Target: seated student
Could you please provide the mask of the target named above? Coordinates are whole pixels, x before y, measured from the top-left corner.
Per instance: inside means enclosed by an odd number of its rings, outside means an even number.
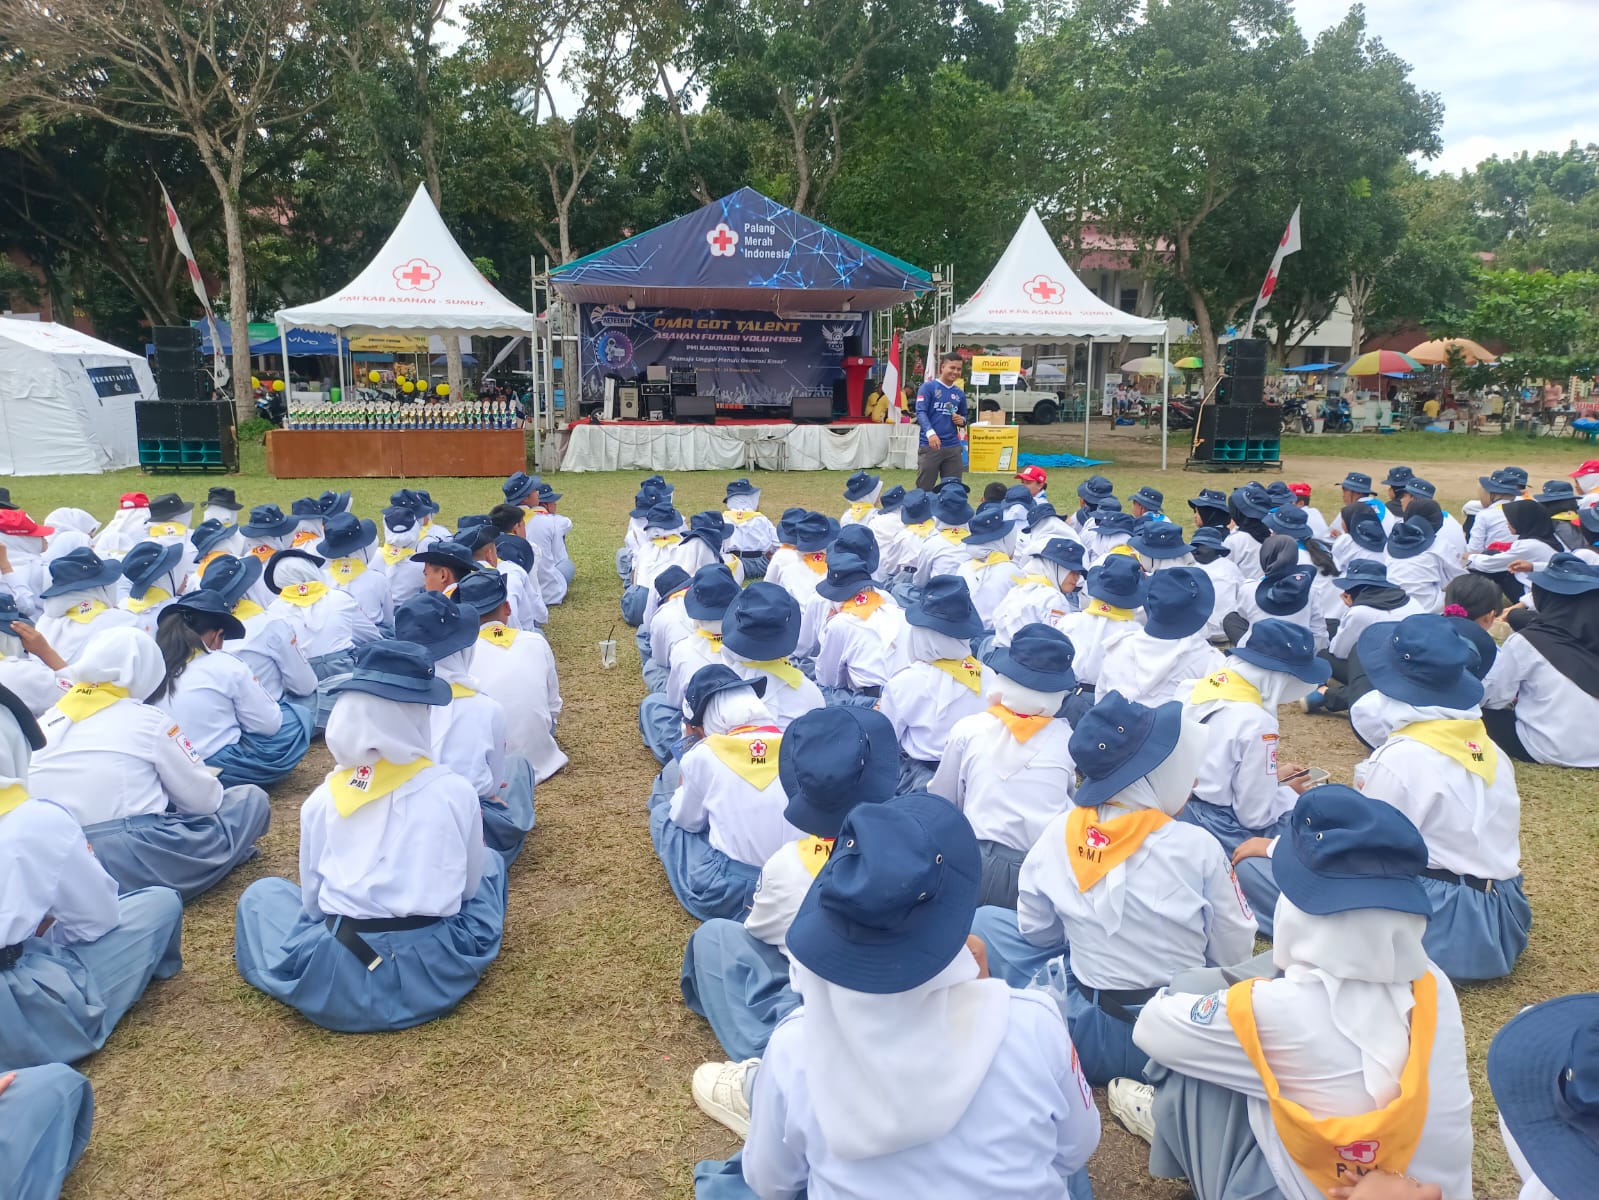
[[[689,635],[677,640],[671,650],[666,681],[661,690],[648,693],[640,703],[639,716],[641,734],[646,745],[662,764],[670,761],[682,736],[682,703],[688,681],[704,666],[725,663],[722,638],[723,620],[729,606],[740,592],[729,568],[716,564],[702,567],[689,583],[680,605],[691,626]]]
[[[1230,854],[1251,837],[1271,838],[1279,835],[1299,793],[1309,786],[1308,778],[1291,764],[1278,762],[1278,708],[1327,680],[1331,667],[1315,655],[1311,636],[1303,627],[1277,618],[1256,622],[1242,643],[1227,652],[1223,668],[1196,682],[1187,700],[1192,718],[1211,727],[1211,744],[1194,786],[1194,796],[1179,818],[1209,830]],[[1282,768],[1288,780],[1279,781]]]
[[[1308,713],[1345,713],[1366,690],[1354,685],[1355,673],[1351,663],[1361,635],[1374,624],[1398,621],[1424,611],[1406,591],[1392,584],[1382,563],[1371,560],[1357,560],[1333,583],[1340,588],[1345,610],[1331,639],[1326,657],[1331,667],[1332,677],[1328,683],[1301,698],[1300,705]]]
[[[988,945],[990,970],[1016,986],[1025,986],[1042,967],[1048,971],[1035,986],[1055,994],[1070,1027],[1085,1075],[1097,1087],[1120,1075],[1140,1075],[1146,1056],[1133,1045],[1133,1025],[1142,1006],[1181,971],[1242,963],[1252,951],[1256,923],[1220,845],[1205,832],[1173,818],[1182,811],[1209,742],[1209,729],[1184,717],[1183,706],[1175,701],[1152,709],[1111,694],[1083,716],[1070,741],[1084,775],[1070,810],[1055,817],[1044,829],[1023,864],[1016,912],[980,909],[972,931]]]
[[[317,498],[303,497],[292,501],[290,515],[296,520],[296,525],[290,536],[289,547],[295,549],[303,549],[314,545],[324,537],[325,514]]]
[[[412,596],[424,589],[424,566],[412,558],[417,550],[422,529],[421,518],[414,509],[402,506],[391,506],[383,509],[384,543],[380,551],[386,570],[386,578],[389,588],[391,609],[397,607]]]
[[[1340,485],[1342,506],[1359,504],[1367,508],[1381,523],[1386,534],[1401,518],[1386,506],[1373,489],[1371,476],[1363,472],[1350,471]],[[1333,522],[1332,531],[1334,538],[1348,529],[1348,521],[1341,509],[1340,516]]]
[[[816,584],[826,573],[827,553],[839,535],[841,525],[834,519],[818,512],[807,512],[790,523],[788,531],[791,535],[794,553],[780,564],[774,556],[775,571],[770,568],[764,580],[790,593],[802,608],[814,597]]]
[[[736,1062],[759,1057],[778,1021],[801,1002],[790,985],[785,935],[812,882],[833,851],[844,816],[859,803],[878,803],[892,796],[898,774],[898,749],[890,722],[875,710],[852,707],[813,710],[796,720],[785,737],[778,773],[787,801],[784,820],[808,834],[779,848],[763,865],[748,915],[742,922],[721,917],[704,922],[689,938],[679,983],[688,1008],[706,1019],[725,1052]],[[722,1064],[707,1064],[694,1072],[694,1098],[703,1110],[717,1119],[713,1086]]]
[[[480,692],[471,668],[480,639],[477,609],[437,593],[424,593],[407,601],[396,613],[396,638],[424,647],[433,658],[435,675],[450,685],[450,703],[432,708],[429,714],[432,739],[429,758],[467,780],[480,800],[485,845],[501,854],[508,868],[518,857],[535,820],[532,764],[520,756],[507,756],[506,717],[500,702]]]
[[[1572,767],[1599,767],[1599,742],[1591,735],[1599,718],[1599,569],[1563,552],[1530,575],[1532,600],[1536,607],[1532,620],[1505,641],[1484,683],[1483,715],[1489,734],[1500,748],[1513,759]]]
[[[473,546],[452,537],[436,540],[412,555],[410,561],[422,564],[423,580],[423,591],[451,595],[459,581],[467,575],[479,569]]]
[[[1340,571],[1347,571],[1354,561],[1368,559],[1386,564],[1387,534],[1381,521],[1369,507],[1362,503],[1345,506],[1340,516],[1345,531],[1335,536],[1331,549],[1334,562]]]
[[[1148,485],[1143,485],[1128,498],[1133,517],[1138,518],[1150,513],[1158,517],[1163,516],[1164,495],[1160,491]]]
[[[712,665],[698,670],[686,689],[683,712],[690,735],[699,739],[679,757],[680,777],[670,798],[658,791],[650,797],[650,833],[670,885],[685,910],[702,921],[716,917],[741,918],[750,905],[762,863],[800,833],[785,819],[786,794],[777,777],[783,735],[760,697],[769,690],[765,678],[744,679],[726,666]]]
[[[1149,581],[1134,557],[1116,554],[1088,572],[1085,590],[1088,598],[1080,611],[1068,613],[1054,621],[1054,625],[1070,639],[1076,651],[1073,667],[1080,685],[1085,691],[1096,686],[1106,657],[1114,647],[1131,636],[1138,629],[1137,612],[1147,597]]]
[[[1032,505],[1051,503],[1047,493],[1048,475],[1044,468],[1034,465],[1029,465],[1018,470],[1013,477],[1017,484],[1026,490]]]
[[[508,579],[508,594],[512,607],[512,625],[517,628],[541,628],[549,623],[549,611],[537,582],[537,554],[525,535],[525,524],[521,509],[508,505],[497,505],[488,515],[498,533],[494,546],[497,559],[496,570]]]
[[[1225,544],[1231,552],[1232,561],[1246,581],[1258,579],[1265,573],[1260,562],[1260,548],[1271,534],[1264,524],[1264,519],[1271,510],[1271,502],[1263,487],[1257,484],[1250,484],[1232,491],[1228,504],[1234,530],[1227,536]]]
[[[58,531],[51,522],[37,523],[24,511],[13,507],[0,509],[0,583],[17,598],[18,604],[29,617],[37,617],[40,611],[38,597],[49,583],[48,566],[45,556],[50,542],[64,538],[71,530]]]
[[[635,496],[634,506],[630,513],[622,544],[616,552],[615,563],[618,576],[625,585],[631,582],[632,572],[636,557],[648,540],[645,534],[645,521],[651,507],[663,499],[669,500],[672,489],[662,481],[658,487],[646,479]],[[660,480],[659,475],[650,478]]]
[[[671,650],[681,638],[690,636],[694,631],[693,621],[686,613],[683,600],[692,579],[683,568],[673,565],[657,576],[654,585],[656,604],[654,610],[640,627],[635,636],[642,663],[642,672],[646,685],[652,692],[664,690],[669,676]]]
[[[1340,593],[1332,581],[1340,572],[1328,546],[1313,537],[1305,510],[1293,504],[1284,483],[1282,505],[1270,512],[1263,522],[1271,532],[1292,538],[1297,548],[1298,566],[1315,568],[1312,584],[1312,611],[1320,621],[1336,621],[1341,611]]]
[[[0,1193],[15,1200],[56,1200],[67,1177],[81,1157],[90,1139],[94,1108],[93,1092],[87,1078],[62,1062],[0,1072]]]
[[[817,686],[788,660],[798,644],[801,620],[800,606],[791,594],[763,580],[745,588],[732,599],[723,616],[722,643],[724,660],[743,679],[766,678],[765,702],[774,723],[782,730],[802,713],[826,704]]]
[[[278,551],[289,548],[298,522],[293,516],[284,514],[277,505],[269,504],[252,507],[249,519],[241,523],[239,528],[245,542],[245,553],[255,557],[263,563]]]
[[[348,670],[355,646],[378,638],[380,633],[352,595],[327,585],[322,558],[304,550],[292,549],[278,552],[269,559],[263,572],[267,590],[277,597],[266,610],[270,617],[284,621],[293,629],[299,646],[320,680]]]
[[[267,695],[281,706],[293,706],[314,719],[318,679],[300,647],[295,631],[287,621],[271,616],[249,596],[263,572],[260,560],[254,557],[238,558],[227,554],[206,566],[200,588],[221,594],[229,612],[243,624],[245,635],[230,651],[246,665]],[[291,719],[285,712],[285,724]]]
[[[1291,482],[1286,486],[1293,497],[1293,504],[1305,512],[1311,532],[1311,536],[1328,545],[1332,540],[1329,525],[1322,513],[1310,503],[1313,490],[1311,484],[1304,482]]]
[[[368,620],[385,637],[393,627],[394,601],[382,557],[373,550],[378,536],[375,523],[368,519],[360,519],[349,513],[339,513],[325,519],[325,537],[316,545],[316,552],[326,560],[325,572],[329,581],[352,597]]]
[[[192,576],[197,579],[213,561],[224,555],[242,556],[246,553],[244,536],[237,525],[208,518],[195,528],[190,535],[195,561]]]
[[[1008,646],[1017,631],[1025,625],[1036,623],[1052,624],[1076,609],[1078,588],[1085,570],[1081,542],[1058,536],[1039,546],[1035,553],[1021,561],[1021,569],[1026,573],[1012,575],[1012,587],[993,611],[994,649]]]
[[[945,487],[938,492],[931,509],[936,531],[923,542],[915,564],[914,586],[925,588],[932,577],[944,575],[954,576],[970,556],[964,544],[974,513],[961,488]]]
[[[1406,487],[1415,477],[1414,469],[1406,465],[1395,465],[1390,467],[1380,485],[1389,489],[1389,496],[1384,504],[1389,512],[1402,519],[1407,492]]]
[[[1181,526],[1163,518],[1144,523],[1136,528],[1127,544],[1146,573],[1152,574],[1158,571],[1194,566],[1194,561],[1190,548],[1184,538]]]
[[[119,557],[140,540],[145,540],[149,516],[149,497],[140,491],[121,494],[118,503],[117,510],[95,536],[91,547],[103,557]],[[10,511],[16,511],[13,505]]]
[[[779,1022],[759,1064],[728,1064],[714,1084],[730,1117],[749,1121],[745,1146],[733,1160],[696,1166],[696,1193],[700,1198],[730,1196],[983,1197],[987,1200],[1090,1196],[1085,1164],[1099,1141],[1099,1118],[1067,1032],[1049,999],[990,980],[968,940],[980,869],[977,843],[965,818],[940,798],[917,793],[857,807],[844,819],[836,851],[821,871],[788,932],[793,978],[806,1003]]]
[[[270,808],[266,793],[256,785],[224,786],[198,754],[171,715],[147,701],[163,683],[167,671],[158,643],[136,629],[113,629],[96,637],[68,673],[74,684],[41,723],[50,743],[35,757],[31,786],[76,817],[94,848],[96,857],[125,893],[151,885],[175,889],[187,902],[216,885],[236,866],[257,855],[255,843],[269,828]]]
[[[1551,516],[1556,536],[1566,550],[1574,551],[1587,545],[1579,530],[1579,496],[1570,479],[1546,480],[1541,492],[1531,498],[1542,505]],[[59,525],[59,521],[47,518],[51,524]]]
[[[0,1007],[0,1060],[8,1069],[75,1062],[103,1046],[118,1021],[145,990],[152,977],[169,978],[180,970],[181,898],[164,887],[143,888],[118,897],[118,888],[86,843],[83,830],[68,812],[45,797],[41,779],[30,777],[29,755],[46,744],[39,726],[14,694],[0,687],[0,879],[6,881],[0,895]],[[5,1146],[12,1127],[0,1102],[0,1148]]]
[[[817,584],[816,596],[804,614],[803,624],[815,623],[819,628],[815,658],[815,678],[827,704],[874,706],[888,680],[908,662],[907,628],[900,605],[876,586],[873,577],[879,562],[876,541],[863,526],[847,528],[829,551],[828,575]],[[802,647],[806,635],[802,627]]]
[[[341,685],[325,738],[335,768],[307,799],[300,811],[300,886],[280,878],[259,879],[242,894],[237,909],[235,959],[242,979],[324,1028],[342,1032],[383,1032],[416,1026],[451,1012],[476,985],[500,949],[506,898],[505,863],[484,846],[480,805],[470,783],[431,759],[430,709],[450,703],[450,685],[435,676],[430,652],[412,643],[387,640],[360,646],[354,671]]]
[[[882,551],[879,573],[891,595],[905,608],[918,593],[914,583],[915,571],[926,541],[935,535],[935,522],[932,517],[932,495],[917,488],[906,493],[899,510],[899,528],[887,533],[879,532],[879,540]]]
[[[997,481],[991,481],[985,485],[982,497],[978,507],[980,509],[992,506],[1003,506],[1008,489],[1004,483]]]
[[[135,545],[123,559],[122,570],[128,593],[121,603],[123,610],[133,614],[136,619],[133,626],[154,637],[159,615],[184,589],[188,581],[187,557],[183,545],[146,541]]]
[[[1029,556],[1034,556],[1052,539],[1063,538],[1081,545],[1081,540],[1077,531],[1059,515],[1051,503],[1034,503],[1023,526],[1023,532],[1018,539],[1016,554],[1018,559]]]
[[[681,516],[669,501],[660,501],[651,506],[644,524],[645,540],[633,558],[631,581],[622,594],[621,607],[624,621],[635,628],[642,623],[649,591],[657,574],[674,563],[688,569],[686,562],[679,561],[678,548],[683,539],[684,526]]]
[[[776,525],[777,545],[770,558],[763,579],[767,582],[782,586],[782,575],[789,569],[797,565],[798,555],[795,545],[795,525],[808,514],[802,507],[792,507],[784,510]]]
[[[1298,565],[1298,549],[1289,538],[1276,535],[1261,550],[1261,557],[1269,572],[1252,588],[1245,586],[1237,610],[1223,621],[1224,629],[1235,643],[1243,638],[1248,628],[1266,619],[1281,619],[1299,625],[1310,633],[1317,652],[1325,651],[1330,642],[1327,619],[1316,594],[1317,569]]]
[[[119,560],[103,560],[90,549],[79,548],[53,561],[49,567],[51,583],[39,595],[44,610],[37,624],[39,633],[66,662],[75,662],[91,639],[101,631],[138,625],[138,617],[117,607],[117,583],[123,573]]]
[[[1533,571],[1566,549],[1555,534],[1552,521],[1542,505],[1533,500],[1512,500],[1503,506],[1502,516],[1507,528],[1505,542],[1491,542],[1483,551],[1469,554],[1466,563],[1468,569],[1494,579],[1504,593],[1514,601],[1521,601]]]
[[[1437,503],[1435,484],[1416,476],[1405,485],[1403,510],[1407,516],[1420,515],[1437,530],[1437,551],[1457,577],[1464,569],[1462,565],[1466,554],[1466,536],[1460,522]]]
[[[1201,525],[1195,529],[1189,546],[1195,567],[1205,572],[1211,583],[1215,598],[1214,606],[1205,626],[1205,637],[1212,643],[1229,641],[1223,627],[1224,618],[1236,611],[1245,582],[1231,559],[1231,549],[1227,546],[1225,528],[1213,525]]]
[[[982,694],[983,665],[971,654],[970,640],[982,633],[982,626],[965,585],[955,576],[935,576],[905,613],[909,664],[890,678],[877,708],[892,721],[900,746],[899,792],[922,791],[938,769],[951,728],[963,718],[983,711],[986,706]]]
[[[181,727],[195,754],[216,771],[224,788],[251,784],[267,788],[297,768],[310,745],[313,719],[308,709],[274,700],[256,679],[250,666],[225,648],[225,640],[243,640],[245,629],[219,591],[203,588],[180,597],[164,610],[155,639],[165,661],[166,677],[149,698]]]
[[[848,506],[838,520],[841,527],[868,523],[877,510],[877,503],[883,489],[881,478],[859,469],[847,479],[843,494]]]
[[[750,483],[747,478],[740,478],[727,484],[724,501],[723,519],[733,530],[724,543],[725,552],[736,554],[744,564],[744,578],[751,580],[764,578],[771,555],[778,545],[777,532],[770,519],[759,511],[761,490]]]
[[[40,717],[53,706],[69,683],[64,681],[68,665],[43,638],[18,608],[15,598],[8,592],[0,591],[0,684],[19,696],[33,716]]]
[[[1488,545],[1497,542],[1513,540],[1514,535],[1509,528],[1504,511],[1507,505],[1521,496],[1523,485],[1514,473],[1507,475],[1506,470],[1514,472],[1516,468],[1505,468],[1479,478],[1478,507],[1467,532],[1467,555],[1487,552]]]
[[[1578,1200],[1592,1194],[1599,1150],[1593,1122],[1599,1118],[1599,993],[1560,996],[1521,1010],[1495,1036],[1487,1053],[1487,1077],[1499,1115],[1499,1128],[1508,1156],[1522,1181],[1521,1200]]]
[[[1015,521],[1019,531],[1025,525],[1036,504],[1032,493],[1024,483],[1016,483],[1006,489],[1003,499],[1005,519]]]
[[[481,693],[499,701],[504,710],[507,754],[530,762],[535,783],[542,783],[566,765],[569,759],[555,742],[554,732],[562,706],[555,659],[546,639],[536,631],[520,631],[505,624],[508,609],[505,578],[478,571],[461,582],[455,599],[476,612],[480,623],[479,640],[471,665]]]
[[[897,485],[881,491],[876,510],[868,515],[864,523],[872,532],[878,544],[880,556],[886,552],[890,540],[903,526],[900,516],[901,507],[908,492],[903,486]]]
[[[1119,502],[1113,497],[1107,497],[1093,515],[1082,535],[1085,547],[1085,561],[1091,569],[1117,552],[1128,553],[1122,548],[1127,547],[1136,528],[1136,519],[1119,509]]]
[[[1016,566],[1011,556],[1017,541],[1017,522],[1005,518],[1002,509],[995,505],[974,515],[962,544],[966,554],[955,573],[967,586],[972,595],[974,605],[985,628],[992,628],[994,611],[1012,587]]]
[[[1471,1197],[1471,1101],[1459,1004],[1447,977],[1428,961],[1423,942],[1429,900],[1418,878],[1427,860],[1426,842],[1399,811],[1345,787],[1328,784],[1301,797],[1277,852],[1283,893],[1278,903],[1272,960],[1282,975],[1199,993],[1208,983],[1181,978],[1146,1004],[1134,1029],[1134,1042],[1153,1060],[1144,1073],[1154,1086],[1125,1079],[1111,1081],[1108,1098],[1113,1114],[1151,1143],[1150,1174],[1188,1180],[1197,1200],[1237,1196],[1321,1197],[1366,1171],[1388,1171],[1439,1182],[1446,1197]]]
[[[1195,566],[1158,571],[1149,578],[1144,603],[1145,624],[1131,623],[1132,633],[1106,649],[1095,690],[1099,700],[1114,691],[1131,701],[1152,706],[1186,697],[1185,688],[1193,679],[1205,677],[1223,666],[1222,654],[1207,639],[1206,630],[1215,605],[1214,590],[1207,575]]]
[[[1076,491],[1080,504],[1071,519],[1071,523],[1079,533],[1083,531],[1101,502],[1114,496],[1114,484],[1102,475],[1093,475],[1079,484]]]
[[[1032,624],[1020,629],[1008,647],[995,651],[986,662],[983,695],[989,707],[956,722],[949,731],[938,767],[926,789],[947,799],[966,815],[977,837],[983,862],[979,904],[1015,908],[1021,863],[1050,820],[1069,805],[1077,772],[1068,745],[1072,727],[1056,716],[1076,681],[1071,668],[1073,649],[1066,637],[1046,624]]]
[[[216,486],[210,488],[202,508],[201,522],[215,520],[224,525],[232,526],[236,525],[244,505],[237,501],[235,489],[226,487]]]
[[[565,539],[572,526],[571,520],[556,510],[561,497],[548,482],[540,482],[533,504],[527,508],[526,535],[535,548],[539,590],[546,605],[556,605],[563,601],[575,575],[575,565],[567,550]]]
[[[1193,512],[1196,523],[1196,529],[1212,527],[1220,529],[1224,538],[1230,531],[1232,518],[1228,494],[1217,489],[1203,488],[1195,498],[1190,499],[1186,502]]]
[[[1393,586],[1405,592],[1423,612],[1434,613],[1441,612],[1443,591],[1456,572],[1436,552],[1436,530],[1421,516],[1413,516],[1405,519],[1394,526],[1388,537],[1385,554],[1386,575]]]

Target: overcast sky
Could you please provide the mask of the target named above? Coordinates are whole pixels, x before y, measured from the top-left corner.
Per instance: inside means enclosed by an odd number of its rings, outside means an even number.
[[[1599,0],[1366,0],[1367,28],[1412,65],[1412,79],[1419,88],[1440,93],[1445,107],[1442,155],[1423,166],[1430,170],[1458,172],[1497,152],[1502,158],[1523,150],[1562,150],[1574,139],[1583,145],[1599,141]],[[1307,38],[1341,19],[1350,6],[1349,0],[1292,0]]]

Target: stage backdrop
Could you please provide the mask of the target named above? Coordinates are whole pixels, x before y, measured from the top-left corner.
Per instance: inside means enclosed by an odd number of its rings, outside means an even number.
[[[636,309],[610,305],[583,305],[582,314],[581,394],[586,403],[603,401],[605,379],[611,375],[624,380],[642,378],[649,366],[696,370],[700,395],[713,394],[719,403],[753,407],[786,406],[798,395],[832,392],[834,381],[841,377],[846,338],[865,332],[861,313],[808,313],[801,316],[779,316],[769,312],[730,310]]]

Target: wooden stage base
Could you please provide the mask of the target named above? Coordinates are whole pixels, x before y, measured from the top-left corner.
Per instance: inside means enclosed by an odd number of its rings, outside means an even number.
[[[276,429],[265,434],[267,472],[277,479],[368,477],[504,477],[526,468],[526,444],[523,430],[347,431],[288,430]]]

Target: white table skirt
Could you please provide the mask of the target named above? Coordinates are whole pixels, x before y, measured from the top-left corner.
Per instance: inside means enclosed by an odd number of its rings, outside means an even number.
[[[562,434],[567,442],[559,462],[561,471],[607,471],[637,469],[657,471],[713,470],[853,470],[865,468],[915,468],[917,453],[917,426],[911,425],[862,424],[842,426],[800,425],[777,423],[757,425],[576,425]]]

